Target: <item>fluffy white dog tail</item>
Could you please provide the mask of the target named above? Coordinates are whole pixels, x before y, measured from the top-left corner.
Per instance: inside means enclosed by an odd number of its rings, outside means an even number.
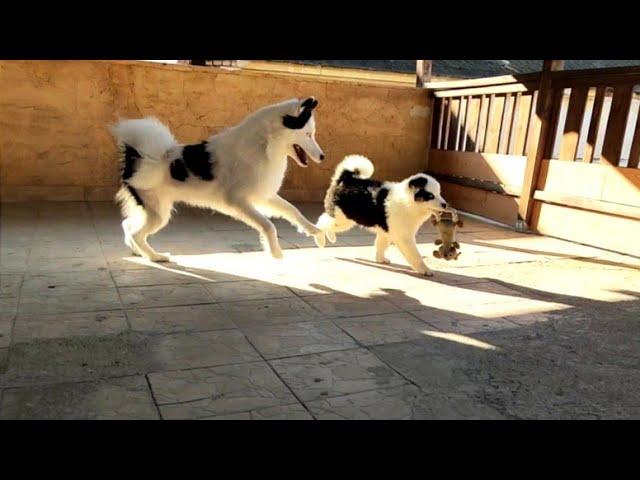
[[[373,175],[374,167],[371,161],[367,158],[361,155],[347,155],[336,167],[332,180],[332,184],[336,184],[344,172],[350,172],[354,177],[364,179],[370,178]]]
[[[158,160],[162,159],[167,151],[178,143],[168,128],[156,118],[150,117],[142,119],[124,120],[120,121],[111,127],[112,132],[121,147],[128,146],[136,150],[141,156],[154,160]]]

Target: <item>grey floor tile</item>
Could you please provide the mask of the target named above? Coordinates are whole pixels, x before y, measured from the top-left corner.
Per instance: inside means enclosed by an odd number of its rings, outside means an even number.
[[[193,305],[188,306],[149,308],[137,310],[129,310],[127,313],[132,329],[136,331],[155,333],[171,333],[218,330],[230,329],[236,327],[231,317],[226,310],[217,305]]]
[[[9,347],[11,340],[11,334],[14,321],[14,315],[0,314],[0,349],[3,348]]]
[[[398,312],[400,308],[383,299],[377,298],[362,298],[350,295],[342,294],[331,294],[329,295],[316,295],[305,297],[305,301],[321,312],[324,315],[328,317],[350,317]]]
[[[211,300],[217,302],[227,302],[245,300],[251,300],[288,297],[295,296],[292,292],[284,286],[258,281],[240,281],[238,282],[229,282],[205,285],[203,286],[209,293]]]
[[[299,404],[292,404],[294,405],[279,406],[253,410],[245,412],[202,418],[205,420],[313,420],[313,418],[305,408]]]
[[[5,297],[17,297],[19,293],[23,278],[23,274],[2,274],[0,277],[0,298]]]
[[[165,335],[152,335],[133,332],[123,332],[116,335],[72,337],[34,340],[28,343],[17,343],[12,346],[10,364],[5,374],[0,375],[0,386],[22,386],[44,383],[72,382],[179,369],[183,369],[240,363],[259,360],[259,355],[240,332],[233,330],[208,332],[184,333]]]
[[[415,386],[402,386],[385,389],[375,390],[313,401],[305,403],[311,414],[319,420],[412,420],[424,418],[425,411],[420,408],[420,392]]]
[[[142,308],[196,304],[211,303],[212,301],[209,295],[202,285],[196,284],[189,284],[185,285],[162,285],[142,287],[123,287],[118,289],[122,300],[123,305],[127,308]]]
[[[366,349],[355,349],[300,356],[270,361],[279,375],[301,400],[307,401],[393,386],[397,386],[406,383],[402,378]]]
[[[278,324],[305,322],[316,319],[320,319],[321,315],[299,298],[295,297],[289,297],[287,298],[254,300],[244,301],[230,302],[219,305],[220,310],[227,318],[231,320],[240,327],[246,328],[254,326],[262,326]]]
[[[30,273],[59,272],[94,271],[100,269],[107,270],[107,264],[105,259],[100,256],[94,256],[90,257],[78,257],[68,258],[54,257],[45,259],[34,257],[29,257],[26,268]]]
[[[264,408],[291,404],[296,402],[295,398],[287,388],[273,372],[267,364],[262,362],[211,368],[157,373],[149,376],[155,398],[160,406],[163,418],[170,419],[187,419],[243,412]]]
[[[109,272],[105,270],[99,271],[59,272],[29,274],[25,275],[22,285],[22,293],[25,295],[31,295],[39,293],[48,294],[58,294],[59,292],[70,293],[79,292],[87,290],[94,290],[99,291],[105,289],[113,289],[115,285]]]
[[[15,322],[14,337],[14,343],[27,343],[37,339],[47,339],[80,336],[89,336],[112,335],[125,331],[128,327],[125,315],[122,311],[106,311],[104,312],[92,312],[43,315],[19,315]]]
[[[316,321],[304,323],[287,324],[248,328],[244,330],[250,341],[264,357],[270,359],[336,350],[340,350],[355,347],[355,343],[343,332],[330,322],[322,321]]]
[[[169,266],[165,268],[134,269],[113,271],[113,277],[118,287],[141,286],[206,283],[222,281],[227,281],[229,276],[215,272],[206,272],[190,271]]]
[[[426,334],[422,333],[430,327],[421,321],[404,312],[398,312],[381,315],[375,315],[353,318],[337,319],[336,321],[339,325],[359,342],[364,345],[374,345],[387,343],[400,342],[421,338]]]
[[[0,419],[7,420],[128,420],[160,419],[154,404],[146,380],[143,376],[137,376],[102,380],[97,382],[71,383],[8,389],[4,391],[0,408]]]
[[[20,298],[19,312],[24,315],[39,314],[69,313],[94,311],[113,310],[117,310],[122,308],[118,294],[115,288],[75,289],[67,287],[61,287],[45,291],[29,293],[23,293]]]

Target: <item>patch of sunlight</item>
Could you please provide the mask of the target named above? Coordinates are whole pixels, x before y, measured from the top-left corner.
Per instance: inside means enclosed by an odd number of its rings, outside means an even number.
[[[426,331],[421,331],[421,333],[427,336],[435,337],[474,347],[487,350],[499,350],[496,346],[490,344],[464,335],[454,333],[435,331],[424,330]]]
[[[563,304],[538,300],[523,299],[517,301],[502,303],[490,303],[479,305],[475,304],[461,305],[453,305],[448,308],[451,311],[461,314],[469,315],[486,319],[491,319],[500,317],[515,316],[531,314],[544,313],[572,308],[570,305]]]

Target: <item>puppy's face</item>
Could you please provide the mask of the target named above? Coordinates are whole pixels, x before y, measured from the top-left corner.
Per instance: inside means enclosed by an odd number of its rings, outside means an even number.
[[[414,202],[423,209],[427,209],[433,211],[444,211],[447,207],[447,203],[442,197],[440,193],[440,186],[439,182],[429,175],[421,173],[409,177],[407,184],[410,191],[413,195]]]
[[[293,115],[284,115],[282,124],[286,127],[288,133],[287,154],[292,158],[302,167],[307,167],[310,159],[319,164],[324,158],[324,154],[317,142],[315,138],[315,119],[312,111],[317,107],[318,102],[314,97],[310,97],[297,104],[296,110]]]

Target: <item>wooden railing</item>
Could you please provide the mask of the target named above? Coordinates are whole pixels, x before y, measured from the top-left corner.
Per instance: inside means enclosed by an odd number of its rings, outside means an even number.
[[[553,71],[552,62],[545,62],[546,70],[539,73],[425,84],[433,97],[433,114],[429,171],[439,178],[447,192],[460,207],[513,225],[524,224],[536,229],[544,219],[542,205],[563,207],[640,220],[640,67],[565,71]]]
[[[432,148],[441,150],[507,154],[512,155],[525,155],[530,131],[531,119],[535,111],[537,95],[538,74],[516,77],[510,76],[462,81],[431,83],[427,85],[434,93],[434,115],[432,139]]]
[[[551,123],[553,134],[547,147],[547,158],[592,163],[599,162],[622,167],[637,168],[640,161],[640,122],[638,122],[638,109],[640,105],[640,67],[613,69],[553,72],[551,82],[554,92]]]

